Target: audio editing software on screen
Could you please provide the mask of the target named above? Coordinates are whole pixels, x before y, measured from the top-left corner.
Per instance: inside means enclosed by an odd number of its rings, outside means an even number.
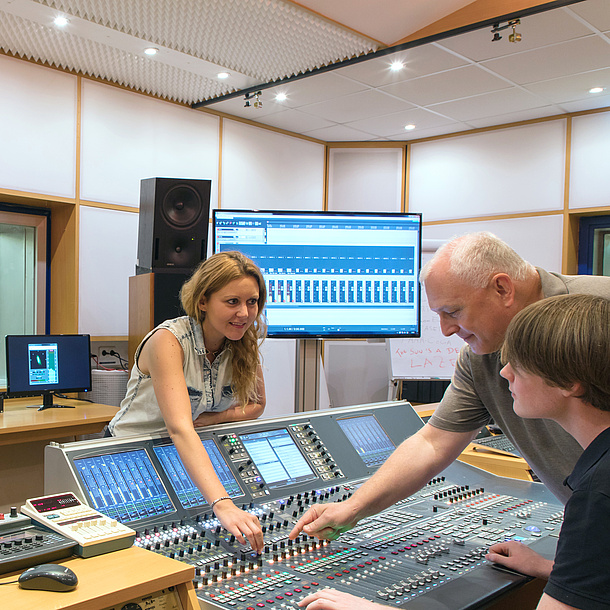
[[[390,336],[417,334],[418,330],[419,306],[418,281],[420,254],[420,217],[400,215],[376,216],[270,213],[215,211],[215,251],[237,249],[255,261],[263,273],[268,288],[267,311],[270,337],[283,334],[353,335],[364,334]]]

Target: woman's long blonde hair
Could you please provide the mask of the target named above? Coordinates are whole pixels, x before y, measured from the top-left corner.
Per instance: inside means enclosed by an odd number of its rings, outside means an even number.
[[[232,281],[247,276],[252,277],[257,283],[259,291],[257,316],[242,338],[236,341],[226,339],[232,350],[232,389],[237,402],[244,407],[251,402],[258,402],[260,398],[257,391],[258,383],[258,367],[260,360],[259,348],[266,335],[266,325],[263,314],[266,301],[266,285],[260,269],[247,257],[236,251],[215,253],[200,264],[193,274],[181,288],[180,299],[185,313],[202,324],[206,314],[198,307],[204,296],[206,299]]]

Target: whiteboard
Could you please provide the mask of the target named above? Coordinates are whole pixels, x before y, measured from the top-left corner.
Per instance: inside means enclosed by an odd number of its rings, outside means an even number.
[[[440,327],[439,316],[430,310],[423,285],[421,288],[421,338],[405,338],[387,339],[386,344],[389,362],[390,379],[451,379],[460,349],[465,345],[464,341],[455,335],[448,337],[443,336]],[[440,240],[423,240],[422,265],[432,258],[435,251],[444,242]]]

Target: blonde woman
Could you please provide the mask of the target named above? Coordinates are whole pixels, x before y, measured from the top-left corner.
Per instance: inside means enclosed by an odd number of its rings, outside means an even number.
[[[265,406],[265,389],[258,347],[266,334],[263,314],[266,298],[265,282],[259,269],[251,260],[237,252],[216,253],[202,263],[182,287],[180,297],[186,316],[163,322],[146,336],[136,351],[134,364],[125,397],[118,412],[108,426],[108,433],[113,436],[163,432],[167,431],[194,483],[204,496],[223,526],[244,545],[246,537],[254,550],[260,553],[263,547],[262,531],[257,518],[235,506],[216,475],[209,458],[196,431],[196,427],[227,422],[254,419],[261,415]]]

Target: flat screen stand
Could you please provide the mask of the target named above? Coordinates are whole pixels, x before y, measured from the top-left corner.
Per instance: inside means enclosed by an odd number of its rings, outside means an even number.
[[[42,394],[43,402],[42,404],[27,405],[28,408],[37,408],[39,411],[44,410],[51,408],[76,408],[70,405],[54,404],[53,399],[54,395],[53,392],[46,392]]]
[[[318,339],[298,339],[296,343],[296,367],[295,390],[295,412],[315,411],[319,409],[319,400],[321,368],[322,340]]]

